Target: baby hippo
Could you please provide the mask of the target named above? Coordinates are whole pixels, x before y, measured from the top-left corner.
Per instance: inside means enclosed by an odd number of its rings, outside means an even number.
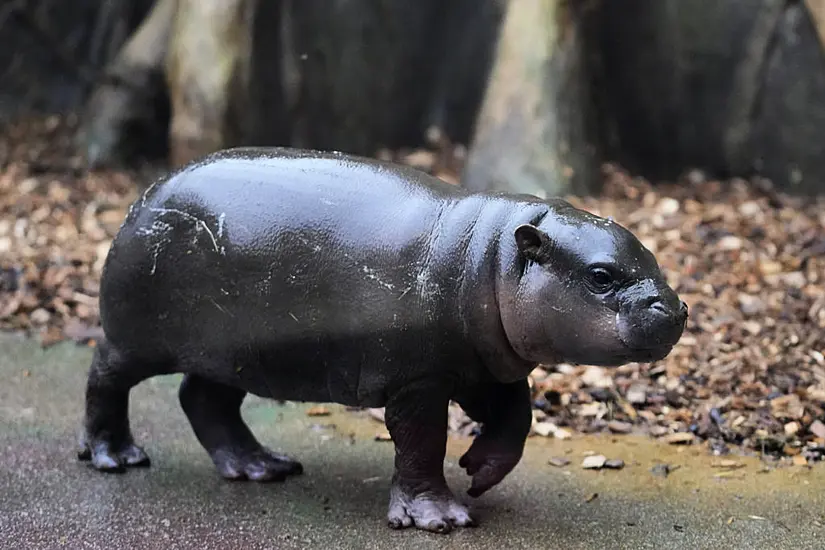
[[[151,376],[184,373],[178,397],[192,428],[221,475],[228,479],[279,480],[304,470],[298,461],[262,446],[241,418],[240,408],[246,393],[272,399],[385,408],[385,422],[396,450],[387,519],[392,528],[415,527],[441,533],[475,522],[449,489],[443,473],[449,401],[454,400],[483,427],[459,463],[473,479],[468,494],[475,498],[500,482],[520,460],[531,423],[531,398],[526,377],[538,364],[565,362],[607,366],[660,360],[667,355],[683,333],[688,309],[666,282],[653,255],[627,229],[558,200],[542,200],[533,196],[470,192],[409,167],[341,154],[278,148],[236,148],[211,154],[178,170],[152,185],[132,206],[109,251],[101,279],[100,310],[104,336],[95,351],[86,389],[84,433],[79,457],[105,473],[150,464],[147,454],[133,441],[127,413],[130,388]]]

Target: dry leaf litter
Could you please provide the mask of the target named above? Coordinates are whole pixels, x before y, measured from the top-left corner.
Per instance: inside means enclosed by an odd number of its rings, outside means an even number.
[[[772,191],[768,181],[713,181],[694,171],[674,185],[653,186],[614,167],[605,166],[605,192],[598,198],[567,197],[573,204],[626,225],[654,252],[673,286],[690,307],[690,319],[684,337],[667,359],[651,364],[630,364],[615,369],[565,364],[538,367],[530,377],[534,400],[533,436],[566,439],[580,433],[647,434],[674,445],[702,444],[721,456],[736,448],[803,465],[823,459],[825,446],[825,199],[794,199]],[[46,346],[67,339],[92,346],[100,335],[97,291],[103,259],[131,201],[149,181],[127,172],[84,173],[71,145],[72,122],[50,117],[4,127],[0,143],[0,329],[32,333]],[[417,166],[452,183],[458,183],[465,149],[444,144],[435,150],[379,152],[377,156]],[[450,407],[450,430],[466,436],[479,430],[455,403]],[[380,410],[370,414],[380,420]]]

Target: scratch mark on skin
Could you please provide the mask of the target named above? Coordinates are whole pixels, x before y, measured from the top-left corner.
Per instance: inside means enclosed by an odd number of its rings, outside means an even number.
[[[162,215],[165,214],[176,214],[188,220],[193,221],[196,225],[196,227],[201,227],[207,232],[212,242],[215,251],[223,255],[224,251],[218,244],[214,234],[204,221],[190,214],[177,209],[155,208],[150,208],[150,211],[158,213]]]
[[[220,239],[223,235],[224,224],[226,215],[225,213],[221,213],[219,217],[218,224],[218,228],[217,235]]]
[[[272,273],[270,272],[267,277],[258,281],[254,283],[254,287],[257,294],[262,297],[266,296],[270,293],[271,285]],[[292,279],[289,280],[292,282]]]
[[[209,301],[219,310],[227,315],[234,318],[234,315],[216,302],[213,298],[209,297]]]
[[[307,239],[304,236],[300,235],[296,238],[306,247],[311,248],[314,253],[318,253],[322,250],[321,246],[317,244],[313,244]]]
[[[429,268],[425,266],[417,275],[415,281],[415,287],[418,294],[420,296],[424,299],[430,299],[441,295],[441,289],[439,285],[432,281]]]
[[[162,180],[163,179],[157,179],[143,192],[141,200],[141,206],[145,208],[146,202],[146,198],[153,188],[157,186]]]
[[[137,229],[136,233],[141,236],[148,237],[156,237],[159,239],[151,245],[151,250],[153,264],[150,271],[150,275],[154,275],[157,267],[159,253],[164,243],[164,236],[170,231],[174,229],[173,226],[160,220],[154,220],[150,227],[142,227]]]
[[[141,227],[136,230],[136,233],[141,236],[146,236],[161,235],[173,229],[173,226],[167,223],[160,220],[154,220],[150,227]]]
[[[160,242],[153,244],[152,251],[152,256],[153,262],[152,267],[150,271],[150,275],[154,275],[156,271],[159,252],[161,247],[161,243]]]
[[[386,282],[382,280],[374,270],[366,266],[362,266],[362,270],[366,275],[370,279],[376,282],[381,286],[389,290],[394,290],[394,285]]]
[[[291,312],[288,312],[288,315],[297,323],[299,323],[299,321],[297,317]]]

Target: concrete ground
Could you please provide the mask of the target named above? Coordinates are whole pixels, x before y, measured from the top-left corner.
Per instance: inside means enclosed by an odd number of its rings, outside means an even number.
[[[277,484],[232,483],[220,479],[194,436],[176,399],[178,377],[161,377],[143,383],[132,392],[132,430],[153,460],[152,467],[117,475],[101,475],[75,459],[75,442],[82,412],[83,388],[91,351],[68,343],[43,351],[34,342],[0,334],[0,549],[100,548],[173,549],[409,548],[676,549],[825,549],[825,467],[792,467],[765,472],[757,459],[737,459],[744,467],[725,472],[700,448],[667,446],[635,437],[586,437],[565,441],[531,438],[523,461],[503,483],[471,504],[481,526],[442,536],[413,530],[393,531],[384,522],[393,454],[392,443],[373,440],[383,427],[374,420],[333,407],[330,417],[309,417],[304,412],[309,405],[283,404],[248,399],[243,414],[264,443],[301,459],[306,474]],[[451,486],[462,496],[470,482],[456,462],[469,440],[451,440],[446,467]],[[623,470],[584,471],[579,464],[588,449],[627,463]],[[659,462],[679,467],[665,478],[654,476],[649,469]],[[566,456],[572,462],[561,469],[547,464],[551,456]]]

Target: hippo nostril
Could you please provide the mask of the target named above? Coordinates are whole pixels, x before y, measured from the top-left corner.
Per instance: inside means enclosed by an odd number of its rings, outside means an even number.
[[[661,301],[656,301],[649,305],[649,308],[660,313],[664,315],[669,315],[669,310],[665,304]]]

